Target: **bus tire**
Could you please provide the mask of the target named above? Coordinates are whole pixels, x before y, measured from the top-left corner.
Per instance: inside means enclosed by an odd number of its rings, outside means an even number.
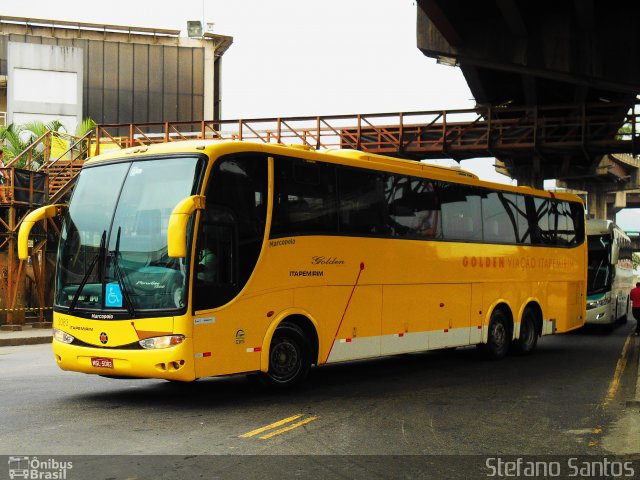
[[[283,322],[275,331],[271,342],[269,356],[269,369],[267,373],[262,375],[262,380],[268,387],[280,389],[289,388],[298,384],[306,378],[311,365],[311,344],[300,327],[294,324]]]
[[[535,315],[533,311],[529,309],[526,309],[523,314],[521,321],[519,337],[513,342],[512,347],[515,353],[522,355],[526,355],[532,353],[536,347],[538,338],[538,335],[536,329]]]
[[[510,347],[511,340],[509,320],[506,314],[501,309],[495,309],[492,314],[489,325],[487,343],[481,346],[482,351],[487,358],[495,360],[503,358],[507,353]]]

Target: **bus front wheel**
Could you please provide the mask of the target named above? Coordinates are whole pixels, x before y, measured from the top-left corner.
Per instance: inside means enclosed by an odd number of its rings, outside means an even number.
[[[509,321],[505,313],[501,310],[496,310],[492,313],[489,325],[487,343],[482,345],[481,348],[486,357],[493,359],[499,359],[505,356],[509,350],[511,338],[510,334]]]
[[[276,329],[271,343],[269,357],[269,370],[263,377],[267,386],[277,388],[286,388],[294,386],[306,378],[311,365],[311,347],[309,341],[301,328],[294,324],[285,322]]]

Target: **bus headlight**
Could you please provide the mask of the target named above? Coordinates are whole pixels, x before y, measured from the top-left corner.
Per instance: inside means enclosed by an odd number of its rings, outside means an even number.
[[[163,349],[179,345],[184,341],[185,337],[182,335],[172,335],[170,336],[154,337],[141,340],[139,342],[142,348],[147,349]]]
[[[611,296],[610,292],[607,292],[602,298],[595,300],[591,300],[587,301],[586,308],[588,310],[589,310],[607,305],[611,303]]]
[[[604,297],[597,301],[599,306],[603,306],[611,303],[611,296],[610,292],[607,292]]]
[[[54,328],[53,331],[53,338],[58,341],[62,343],[68,344],[72,343],[75,339],[74,337],[61,330]]]

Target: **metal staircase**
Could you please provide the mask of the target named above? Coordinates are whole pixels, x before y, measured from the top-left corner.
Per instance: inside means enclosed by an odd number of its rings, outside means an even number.
[[[17,261],[17,235],[21,222],[31,210],[47,204],[59,202],[71,189],[81,167],[88,155],[93,131],[80,139],[56,132],[49,131],[37,139],[24,151],[7,164],[3,171],[8,182],[5,186],[5,198],[0,198],[0,290],[0,318],[6,326],[19,326],[25,323],[27,312],[35,312],[39,321],[44,321],[49,308],[52,289],[51,275],[55,270],[54,254],[47,250],[48,239],[57,237],[60,230],[53,219],[38,227],[34,232],[32,254],[29,262]]]

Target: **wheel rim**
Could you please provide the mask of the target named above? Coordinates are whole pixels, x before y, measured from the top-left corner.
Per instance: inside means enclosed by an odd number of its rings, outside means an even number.
[[[505,344],[506,340],[506,329],[502,323],[495,323],[493,330],[493,335],[492,335],[495,346],[499,349],[503,348]]]
[[[289,380],[295,376],[300,371],[301,365],[301,358],[296,344],[292,343],[289,339],[283,338],[278,343],[273,346],[270,356],[270,374],[273,379],[277,381],[284,381]]]

